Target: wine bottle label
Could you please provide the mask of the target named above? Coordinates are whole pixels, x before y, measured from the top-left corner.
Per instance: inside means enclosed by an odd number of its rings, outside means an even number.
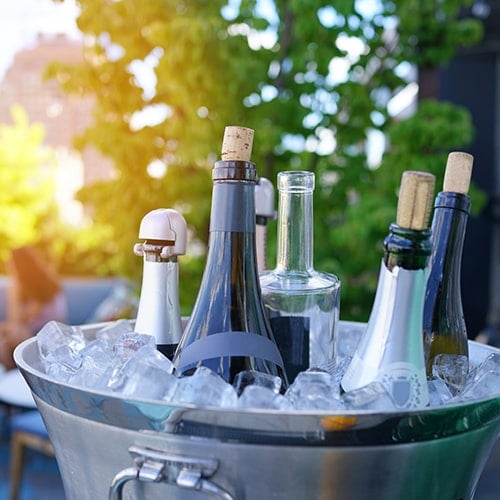
[[[384,371],[380,373],[378,377],[381,383],[385,386],[387,391],[391,396],[396,407],[399,408],[414,408],[425,407],[428,403],[427,383],[425,369],[418,369],[411,363],[396,363],[384,367]]]
[[[285,370],[291,383],[299,373],[309,368],[309,343],[310,319],[306,317],[292,316],[277,316],[270,318],[272,329],[276,342],[285,362]]]
[[[370,366],[355,353],[353,359],[353,363],[357,366],[363,366],[364,375],[374,381],[379,381],[384,386],[397,408],[412,408],[425,407],[428,403],[428,398],[425,368],[417,368],[413,363],[397,362],[382,367],[374,366]],[[349,380],[343,380],[343,385],[345,389],[349,384]]]
[[[284,369],[283,359],[275,343],[269,339],[261,335],[248,332],[233,331],[213,334],[195,341],[184,348],[180,354],[177,364],[177,371],[181,373],[202,361],[214,358],[229,357],[252,357],[270,361]]]
[[[215,183],[213,190],[213,200],[217,201],[212,203],[210,222],[210,231],[235,232],[255,232],[255,213],[254,209],[234,210],[232,207],[247,206],[246,200],[254,206],[254,184],[225,183]]]

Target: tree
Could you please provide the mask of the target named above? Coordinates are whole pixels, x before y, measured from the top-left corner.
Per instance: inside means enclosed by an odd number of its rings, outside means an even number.
[[[225,124],[242,124],[256,129],[254,155],[260,174],[274,181],[279,170],[304,169],[315,171],[318,187],[315,194],[315,267],[338,274],[342,281],[342,318],[366,320],[371,305],[381,256],[380,245],[395,214],[397,189],[403,169],[425,169],[437,174],[440,185],[446,153],[453,148],[465,148],[472,138],[472,126],[466,110],[432,100],[432,85],[423,85],[452,57],[457,47],[477,42],[481,34],[480,23],[460,16],[460,9],[472,0],[373,2],[343,0],[331,5],[321,0],[243,0],[236,2],[189,0],[181,2],[170,0],[119,1],[79,0],[82,11],[78,21],[80,29],[90,37],[84,66],[77,67],[53,66],[48,75],[59,78],[67,91],[96,95],[95,124],[79,140],[80,147],[90,141],[115,161],[117,179],[86,188],[80,198],[95,207],[95,219],[113,227],[113,238],[108,242],[115,250],[111,269],[136,277],[141,265],[130,251],[141,217],[150,209],[165,206],[181,208],[197,241],[206,242],[211,184],[209,176]],[[421,68],[421,99],[417,112],[404,121],[390,112],[393,97],[413,84],[412,77],[415,66]],[[193,302],[203,259],[186,259],[181,264],[181,290],[186,311]],[[371,137],[386,137],[382,161],[369,159]],[[163,115],[154,123],[141,127],[135,124],[140,111],[154,110]],[[146,69],[154,78],[154,92],[140,81],[136,68]],[[167,173],[151,176],[151,164],[162,161]]]
[[[18,105],[14,105],[11,110],[13,125],[0,124],[0,182],[2,186],[0,198],[0,218],[2,222],[0,230],[0,259],[3,263],[8,258],[10,249],[19,246],[36,243],[44,226],[44,221],[57,211],[54,200],[55,183],[54,179],[55,163],[53,151],[43,144],[45,130],[41,124],[30,124],[25,110]]]

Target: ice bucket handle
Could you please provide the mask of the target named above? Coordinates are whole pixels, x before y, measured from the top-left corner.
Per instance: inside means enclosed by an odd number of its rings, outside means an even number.
[[[128,450],[134,461],[134,466],[124,469],[116,474],[111,483],[108,500],[121,500],[123,487],[128,481],[135,480],[146,482],[166,482],[184,488],[207,493],[224,500],[234,500],[234,497],[225,490],[207,479],[215,473],[218,467],[218,461],[214,459],[198,458],[177,455],[154,449],[136,446],[132,446]]]

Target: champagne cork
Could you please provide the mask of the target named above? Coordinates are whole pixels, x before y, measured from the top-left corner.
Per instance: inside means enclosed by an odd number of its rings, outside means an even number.
[[[473,156],[464,152],[451,152],[448,156],[445,173],[443,187],[443,191],[448,192],[452,192],[464,194],[468,194],[471,179],[473,162]]]
[[[402,228],[416,230],[424,230],[429,227],[430,217],[434,195],[435,176],[429,173],[416,171],[404,171],[402,177],[398,202],[396,224]]]
[[[236,126],[227,126],[225,129],[222,145],[222,149],[221,156],[222,160],[250,161],[253,143],[254,130],[248,128]]]

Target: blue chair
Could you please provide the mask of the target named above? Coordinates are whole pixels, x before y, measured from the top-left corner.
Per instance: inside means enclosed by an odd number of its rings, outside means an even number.
[[[15,414],[10,419],[11,436],[10,471],[10,500],[17,500],[18,498],[23,473],[25,449],[32,449],[51,457],[55,456],[53,447],[51,443],[44,423],[39,412],[35,410]]]

